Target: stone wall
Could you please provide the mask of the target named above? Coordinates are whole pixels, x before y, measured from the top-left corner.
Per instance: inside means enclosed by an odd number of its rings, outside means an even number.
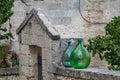
[[[19,80],[19,68],[3,68],[1,69],[0,70],[0,80]]]
[[[12,27],[11,31],[13,32],[14,38],[11,45],[11,50],[15,51],[19,53],[20,61],[20,67],[19,72],[20,70],[20,76],[13,75],[9,76],[0,76],[0,80],[20,80],[36,80],[38,79],[37,60],[37,56],[40,55],[42,56],[42,65],[43,69],[42,70],[43,76],[43,80],[72,80],[76,79],[80,80],[118,80],[120,79],[118,74],[116,74],[120,72],[113,72],[100,69],[95,69],[77,70],[61,68],[59,66],[55,67],[54,68],[54,63],[59,63],[61,59],[62,53],[60,47],[60,41],[58,40],[52,40],[48,34],[47,34],[45,29],[41,28],[43,25],[42,23],[41,26],[34,16],[33,18],[28,21],[29,22],[23,26],[26,26],[23,30],[19,35],[19,39],[17,34],[16,36],[16,30],[22,22],[24,19],[30,12],[32,8],[38,8],[37,11],[37,15],[41,15],[38,17],[43,17],[42,20],[44,19],[45,23],[44,27],[47,25],[50,30],[51,25],[59,34],[61,38],[62,39],[77,38],[81,38],[83,39],[85,44],[87,44],[87,40],[94,37],[98,35],[104,35],[105,33],[104,28],[107,22],[110,21],[113,16],[117,16],[120,15],[119,4],[120,0],[43,0],[45,1],[37,0],[16,0],[13,8],[14,14],[10,19],[10,22],[12,25]],[[98,55],[97,57],[91,58],[91,62],[90,67],[97,67],[104,68],[106,67],[106,63],[104,63],[99,60],[98,59]],[[9,22],[8,22],[3,26],[9,26],[8,24]],[[41,14],[42,12],[45,16],[45,17]],[[47,20],[48,22],[45,21]],[[48,23],[50,22],[51,24]],[[20,45],[19,43],[20,40]],[[113,74],[116,73],[115,75]]]
[[[43,13],[47,16],[48,14],[47,12],[50,11],[49,14],[49,16],[51,16],[51,18],[55,18],[52,20],[50,19],[54,26],[55,24],[58,25],[58,26],[54,27],[59,29],[58,30],[63,32],[65,33],[61,33],[61,36],[64,38],[71,37],[69,36],[77,37],[81,37],[85,39],[85,41],[86,43],[88,39],[92,37],[94,37],[100,34],[104,35],[104,31],[103,29],[105,25],[106,24],[98,24],[101,23],[105,23],[110,21],[112,17],[120,15],[119,4],[120,3],[119,0],[65,0],[66,1],[60,0],[24,0],[16,0],[14,4],[13,10],[14,12],[13,16],[10,19],[10,23],[12,24],[12,28],[11,31],[13,32],[14,38],[12,41],[11,51],[12,49],[18,53],[19,53],[19,48],[18,37],[16,34],[16,30],[22,22],[26,16],[30,11],[33,8],[40,8]],[[8,27],[9,22],[3,25]],[[99,23],[97,24],[89,24],[88,22],[95,23]],[[66,24],[70,24],[70,23],[75,24],[70,26]],[[66,25],[60,25],[60,27],[59,24],[64,24]],[[68,29],[68,31],[67,32],[64,30]],[[71,35],[74,33],[76,33],[75,35]],[[71,34],[67,35],[68,33],[72,33]],[[69,17],[73,16],[72,17],[72,18]],[[88,32],[89,34],[89,35],[87,34]],[[74,30],[73,28],[74,25]],[[80,3],[78,2],[80,1]],[[56,10],[58,11],[55,11]]]
[[[56,72],[54,74],[56,75],[57,79],[54,80],[120,80],[120,74],[119,76],[120,72],[120,71],[111,71],[104,69],[95,68],[81,69],[77,69],[67,68],[61,67],[57,65],[56,68]]]
[[[107,24],[98,24],[101,23],[105,23],[109,21],[110,21],[113,16],[118,16],[120,12],[119,9],[119,0],[84,0],[80,0],[80,2],[79,4],[79,0],[68,0],[64,1],[60,0],[46,0],[42,1],[38,0],[16,0],[14,4],[13,10],[14,12],[13,16],[10,18],[10,23],[12,24],[12,28],[11,31],[13,32],[14,38],[12,41],[11,48],[11,50],[16,51],[18,54],[19,52],[19,48],[18,37],[16,34],[16,30],[22,22],[26,16],[32,9],[33,8],[40,8],[41,12],[45,14],[50,17],[47,18],[49,18],[53,25],[58,25],[54,28],[58,29],[59,33],[60,33],[61,37],[65,38],[74,37],[74,38],[79,37],[84,39],[86,44],[88,39],[96,36],[100,34],[103,35],[104,35],[104,26]],[[9,26],[8,24],[9,22],[8,22],[3,26]],[[95,23],[97,24],[91,24],[92,23],[96,22]],[[90,25],[88,22],[91,22]],[[85,19],[87,20],[84,20]]]
[[[120,80],[120,71],[110,71],[105,69],[95,68],[81,69],[65,68],[62,66],[57,65],[59,64],[54,64],[54,70],[55,71],[51,72],[51,76],[52,75],[55,77],[51,79],[54,80]],[[0,69],[0,80],[39,80],[35,76],[27,77],[34,73],[36,76],[37,70],[35,72],[31,70],[33,70],[33,68],[28,67],[30,68],[23,67],[25,71],[24,72],[26,73],[22,73],[23,75],[24,76],[19,75],[19,68],[7,68],[3,69],[5,68]],[[42,79],[44,80],[51,80],[49,76],[49,79],[45,74],[45,78]],[[34,49],[31,50],[35,50],[35,48],[36,47],[33,47]],[[29,72],[27,72],[27,69],[29,69]],[[35,68],[37,66],[34,66],[34,70]],[[30,62],[32,60],[31,58]],[[28,76],[26,75],[29,74]],[[37,50],[37,47],[36,48]]]
[[[53,23],[49,21],[50,16],[48,16],[46,17],[43,13],[39,12],[42,10],[37,9],[33,10],[31,12],[18,29],[17,32],[19,36],[20,44],[20,53],[21,51],[20,58],[20,79],[28,80],[33,79],[38,79],[37,73],[38,75],[37,66],[37,57],[39,53],[42,57],[42,74],[43,80],[56,79],[56,77],[57,75],[53,75],[55,74],[53,73],[58,74],[58,76],[57,78],[58,78],[63,75],[60,75],[56,71],[57,68],[54,67],[54,63],[58,63],[60,64],[62,53],[60,49],[64,47],[60,47],[61,44],[59,39],[65,39],[62,36],[62,30],[60,34],[59,28],[56,28],[57,24],[51,24]],[[99,63],[96,58],[96,62],[93,62],[93,64],[91,64],[93,68],[96,64],[97,61],[98,65],[97,67],[106,66],[106,64],[103,65],[103,62]],[[52,37],[55,35],[53,35],[55,31],[58,31],[61,37],[61,38],[56,39]],[[68,33],[64,34],[65,35],[66,35],[68,39],[71,38],[73,38],[75,34],[75,33],[70,35],[72,36],[70,37],[67,36]],[[37,50],[36,47],[39,47]],[[64,25],[63,26],[60,25],[62,28]],[[76,38],[80,38],[82,37],[78,37]],[[83,38],[82,38],[83,40],[85,39]],[[34,73],[35,71],[36,73],[36,74]],[[67,77],[66,75],[65,79]],[[73,79],[75,79],[74,76]],[[85,33],[88,34],[90,33]],[[72,16],[71,18],[73,18]],[[72,24],[71,22],[70,24]]]
[[[49,32],[45,26],[44,25],[44,21],[42,26],[38,23],[43,23],[38,21],[37,21],[36,17],[34,16],[36,15],[30,17],[30,18],[24,26],[20,26],[22,27],[19,29],[17,29],[21,31],[18,33],[20,37],[19,40],[20,38],[20,52],[21,52],[19,56],[20,58],[20,79],[23,80],[29,80],[33,79],[34,80],[38,80],[38,56],[42,56],[42,76],[43,80],[47,80],[49,79],[53,80],[54,79],[54,75],[52,74],[53,72],[52,73],[53,67],[52,62],[54,58],[55,57],[52,57],[51,49],[51,45],[52,41],[51,38],[48,33]],[[49,25],[48,27],[50,27]]]

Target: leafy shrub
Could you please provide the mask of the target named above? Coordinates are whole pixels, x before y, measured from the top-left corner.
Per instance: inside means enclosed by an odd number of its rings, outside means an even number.
[[[10,67],[10,68],[19,66],[19,62],[18,55],[14,52],[10,51],[5,55],[4,54],[3,59],[1,59],[0,66],[0,68],[5,68]]]
[[[3,24],[12,16],[13,12],[12,13],[11,9],[13,6],[14,0],[0,0],[0,40],[10,39],[8,38],[12,37],[12,33],[11,32],[7,32],[7,29],[3,27],[2,28],[2,24]]]
[[[1,41],[7,40],[11,38],[13,38],[12,33],[11,32],[7,30],[8,29],[2,26],[5,22],[9,20],[13,13],[14,12],[10,9],[13,7],[14,0],[0,0],[0,42],[1,44]],[[9,49],[8,50],[8,45],[4,45],[0,44],[0,64],[1,66],[1,60],[4,64],[4,58],[6,54],[7,54]],[[2,67],[4,67],[3,65]]]
[[[3,59],[8,52],[9,50],[9,46],[4,44],[5,45],[1,45],[0,48],[0,61],[3,60]]]
[[[108,23],[105,28],[105,32],[106,32],[105,36],[100,36],[100,35],[94,38],[90,39],[89,39],[88,43],[89,41],[88,47],[87,45],[88,50],[92,52],[92,53],[94,57],[97,53],[102,61],[104,58],[108,63],[109,64],[108,69],[113,70],[120,70],[120,16],[116,17],[115,17],[111,20],[112,21]]]

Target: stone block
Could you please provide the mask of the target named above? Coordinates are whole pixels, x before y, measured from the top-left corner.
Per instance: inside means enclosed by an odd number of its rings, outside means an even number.
[[[23,66],[23,64],[20,68],[20,76],[29,76],[29,67],[27,66]]]
[[[89,13],[89,17],[91,22],[102,22],[103,18],[102,14],[103,16],[103,11],[101,10],[90,10],[88,11]]]
[[[24,76],[20,76],[20,80],[28,80],[27,77]]]
[[[36,78],[30,78],[27,80],[39,80]]]
[[[29,62],[29,56],[21,55],[19,55],[19,59],[20,65],[28,66]]]
[[[21,48],[21,52],[19,52],[23,55],[27,55],[27,57],[30,53],[30,50],[29,45],[21,45],[20,48]]]
[[[8,80],[20,80],[18,76],[9,76],[7,79]],[[6,79],[5,79],[5,80],[6,80]]]
[[[87,0],[90,2],[103,2],[105,0]]]
[[[31,45],[32,44],[31,39],[31,35],[22,33],[21,36],[21,43],[27,45]]]
[[[104,3],[102,2],[88,2],[87,4],[86,2],[85,9],[86,10],[104,10]]]
[[[32,30],[32,34],[35,35],[42,36],[46,34],[42,27],[38,24],[40,23],[34,23],[34,26]]]
[[[74,80],[78,79],[79,80],[79,79],[84,80],[119,80],[120,78],[119,72],[120,73],[119,71],[111,71],[106,69],[102,69],[98,68],[100,69],[95,68],[91,68],[83,69],[76,70],[71,68],[72,69],[68,69],[63,67],[58,66],[60,67],[57,66],[57,68],[56,72],[60,73],[59,74],[58,76],[56,73],[57,77],[58,77],[62,78],[66,80],[68,77],[70,80],[74,79],[72,80],[76,79]]]
[[[28,64],[29,62],[28,66],[34,66],[37,62],[37,57],[31,57],[33,58],[29,58]]]
[[[31,45],[36,45],[37,43],[37,35],[29,35],[31,36],[30,41],[31,39]]]
[[[37,36],[36,42],[38,43],[35,45],[42,47],[40,48],[45,48],[46,46],[46,44],[45,37],[41,36]]]

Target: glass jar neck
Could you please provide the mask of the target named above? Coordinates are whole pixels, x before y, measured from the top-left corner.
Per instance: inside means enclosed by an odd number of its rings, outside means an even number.
[[[83,46],[82,40],[78,39],[78,45]]]
[[[72,43],[69,41],[68,44],[69,45]]]

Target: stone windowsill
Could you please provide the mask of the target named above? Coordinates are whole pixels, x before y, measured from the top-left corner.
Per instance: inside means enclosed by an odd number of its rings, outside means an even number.
[[[105,69],[92,68],[84,69],[80,69],[66,68],[59,66],[54,66],[56,67],[55,71],[55,75],[61,76],[74,78],[78,79],[93,80],[120,80],[120,71],[112,71]]]
[[[1,68],[0,71],[0,76],[4,76],[15,75],[19,75],[19,68],[17,67],[15,68]]]

